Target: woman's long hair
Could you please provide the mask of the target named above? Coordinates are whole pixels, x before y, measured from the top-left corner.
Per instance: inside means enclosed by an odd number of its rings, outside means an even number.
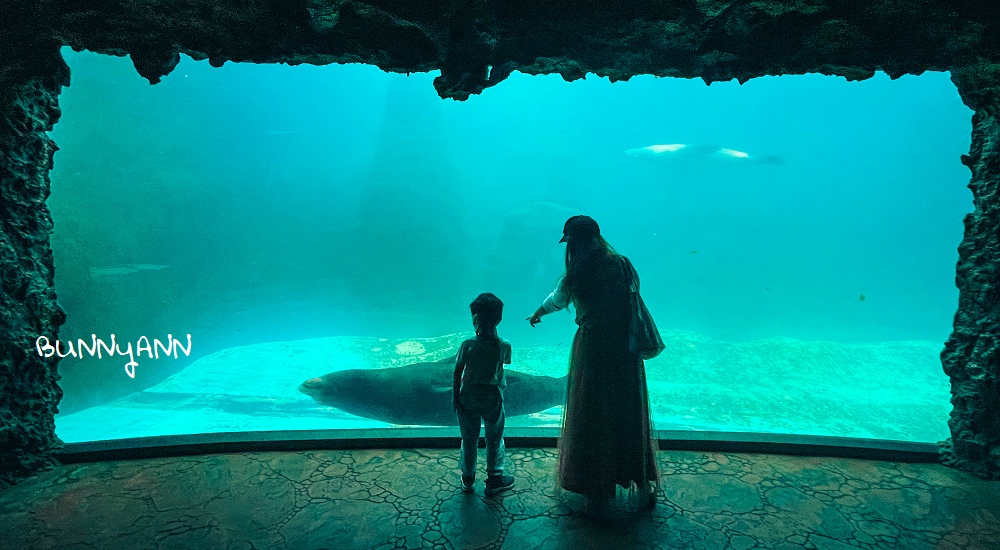
[[[581,277],[585,270],[584,266],[590,258],[597,254],[604,255],[617,253],[601,235],[597,235],[592,238],[586,239],[572,238],[568,239],[565,254],[565,287],[569,296],[573,298]]]

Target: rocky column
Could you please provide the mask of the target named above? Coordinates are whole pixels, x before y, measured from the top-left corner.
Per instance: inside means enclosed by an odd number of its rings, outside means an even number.
[[[949,423],[952,437],[941,445],[943,462],[989,479],[1000,479],[1000,67],[979,65],[953,71],[953,77],[965,102],[974,109],[972,142],[969,154],[962,157],[962,161],[973,172],[969,187],[973,193],[974,211],[965,218],[965,234],[959,248],[956,282],[960,292],[959,307],[954,320],[954,329],[941,355],[944,370],[951,380],[953,409]]]
[[[62,392],[58,384],[57,362],[54,358],[42,358],[35,350],[35,340],[41,334],[54,340],[65,316],[57,304],[53,283],[53,256],[50,244],[52,221],[46,201],[50,191],[49,174],[56,146],[48,134],[60,115],[57,100],[62,86],[68,85],[69,72],[54,41],[38,44],[16,41],[18,52],[2,51],[0,65],[0,488],[46,467],[54,461],[53,454],[62,446],[55,434],[54,418]]]

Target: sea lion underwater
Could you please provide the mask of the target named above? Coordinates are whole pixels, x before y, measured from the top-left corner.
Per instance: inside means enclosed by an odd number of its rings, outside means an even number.
[[[435,362],[417,363],[401,367],[381,369],[352,369],[333,372],[307,380],[298,389],[320,403],[334,407],[354,415],[395,424],[410,425],[457,426],[457,417],[452,405],[452,383],[456,358],[452,356]],[[558,378],[532,375],[505,368],[507,387],[504,393],[505,415],[509,417],[539,412],[564,403],[568,377]]]
[[[774,155],[755,155],[741,151],[713,145],[669,144],[658,144],[644,147],[625,150],[625,154],[631,157],[671,160],[689,160],[742,163],[751,164],[768,164],[775,165],[784,163],[784,158]]]

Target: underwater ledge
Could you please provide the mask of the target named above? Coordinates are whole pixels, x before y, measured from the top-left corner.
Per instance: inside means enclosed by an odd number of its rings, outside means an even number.
[[[456,428],[382,428],[351,430],[307,430],[232,432],[146,437],[95,441],[65,444],[56,457],[62,464],[206,454],[279,451],[432,448],[459,448],[460,440]],[[940,454],[938,444],[928,443],[827,436],[745,432],[723,432],[658,430],[654,432],[661,451],[672,450],[733,453],[775,454],[801,456],[848,458],[883,461],[924,463],[939,462]],[[556,448],[560,429],[523,427],[505,429],[505,446],[512,448]],[[484,447],[485,441],[481,436],[479,447]]]

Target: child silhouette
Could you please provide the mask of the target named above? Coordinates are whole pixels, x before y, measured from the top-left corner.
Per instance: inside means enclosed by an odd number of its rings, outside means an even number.
[[[453,402],[458,418],[462,440],[461,447],[461,467],[463,491],[470,492],[474,489],[478,443],[481,425],[485,425],[487,479],[485,493],[491,495],[512,488],[515,478],[504,474],[504,446],[503,435],[505,420],[503,394],[506,384],[503,365],[511,362],[511,343],[499,338],[496,328],[502,317],[503,302],[492,293],[482,293],[470,305],[476,337],[463,342],[457,355],[454,375]]]

